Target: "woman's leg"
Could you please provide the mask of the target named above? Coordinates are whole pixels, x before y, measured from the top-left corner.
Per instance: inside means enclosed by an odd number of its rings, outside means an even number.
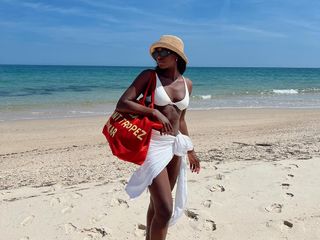
[[[172,199],[169,179],[166,167],[153,181],[153,183],[149,186],[149,190],[151,195],[154,213],[150,226],[149,233],[149,240],[164,240],[166,237],[168,226],[168,224],[172,214]]]
[[[151,194],[149,206],[147,216],[147,221],[146,240],[150,240],[165,239],[167,233],[168,225],[170,219],[172,215],[172,211],[173,205],[171,192],[175,184],[179,172],[181,161],[179,157],[175,156],[170,162],[164,170],[153,180],[153,182],[149,188]]]
[[[171,192],[172,191],[174,187],[178,176],[180,171],[181,159],[181,158],[182,157],[174,156],[172,160],[171,160],[167,166],[167,168],[170,184],[171,188]]]
[[[150,227],[154,214],[154,210],[152,198],[150,196],[150,201],[147,213],[147,219],[146,234],[146,240],[150,240]]]

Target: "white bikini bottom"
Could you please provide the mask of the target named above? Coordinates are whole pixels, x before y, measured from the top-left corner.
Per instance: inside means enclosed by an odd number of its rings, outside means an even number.
[[[150,144],[145,162],[133,173],[125,189],[130,198],[135,198],[142,194],[152,182],[155,177],[166,167],[174,155],[181,156],[181,162],[179,174],[177,180],[174,208],[172,217],[171,217],[169,225],[175,224],[179,217],[181,217],[185,208],[187,199],[187,183],[186,172],[187,166],[186,161],[187,151],[193,150],[193,145],[189,137],[180,133],[176,136],[168,135],[160,135],[160,131],[153,130],[152,133]]]

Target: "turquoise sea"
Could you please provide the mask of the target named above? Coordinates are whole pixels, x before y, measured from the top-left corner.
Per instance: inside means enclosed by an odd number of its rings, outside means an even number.
[[[0,65],[0,121],[27,119],[36,119],[104,115],[112,112],[118,99],[122,93],[142,70],[149,67],[120,67],[98,66],[44,66],[22,65]],[[189,110],[232,108],[320,108],[320,68],[241,68],[189,67],[184,75],[193,81],[193,91]]]

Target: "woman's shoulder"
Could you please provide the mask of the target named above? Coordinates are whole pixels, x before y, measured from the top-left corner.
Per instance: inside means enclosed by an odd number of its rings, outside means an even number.
[[[139,76],[150,77],[152,73],[153,75],[155,72],[155,70],[153,69],[146,69],[142,71],[139,75]]]
[[[185,77],[184,78],[188,87],[188,90],[191,94],[192,90],[192,82],[189,78]]]
[[[139,75],[135,78],[131,85],[131,87],[133,87],[137,89],[140,89],[142,93],[143,92],[151,78],[152,78],[152,73],[153,75],[155,71],[152,69],[146,69],[142,71],[141,71]]]
[[[146,69],[142,71],[141,71],[137,77],[136,77],[135,81],[145,81],[149,80],[152,75],[152,73],[153,75],[155,71],[152,69]]]

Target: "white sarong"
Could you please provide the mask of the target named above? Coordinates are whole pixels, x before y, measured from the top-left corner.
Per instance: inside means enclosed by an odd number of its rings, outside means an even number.
[[[135,198],[142,194],[152,182],[155,177],[166,167],[174,155],[181,156],[181,162],[179,174],[177,180],[174,208],[172,217],[171,217],[169,225],[175,224],[179,217],[181,217],[185,208],[187,199],[187,183],[186,172],[187,166],[186,161],[187,151],[193,150],[193,145],[189,137],[180,133],[176,136],[168,135],[161,135],[159,131],[153,130],[147,155],[145,162],[133,173],[125,189],[130,198]]]

